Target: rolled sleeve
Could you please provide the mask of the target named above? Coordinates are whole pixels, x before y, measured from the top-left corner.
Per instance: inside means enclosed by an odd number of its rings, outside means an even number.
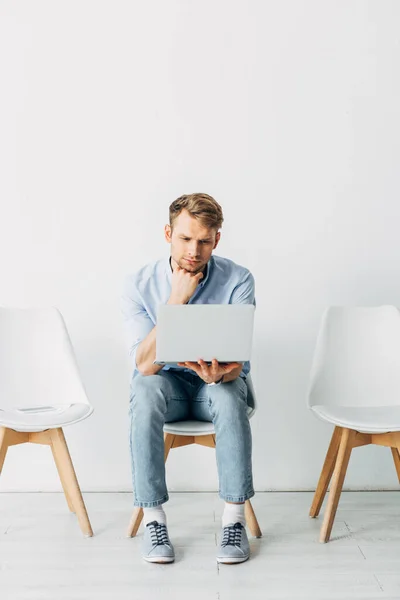
[[[155,325],[148,314],[144,305],[143,301],[138,292],[134,283],[131,279],[126,279],[124,285],[123,292],[120,301],[121,310],[125,329],[125,334],[129,353],[134,369],[137,370],[136,357],[136,352],[139,345],[144,338],[148,335]]]

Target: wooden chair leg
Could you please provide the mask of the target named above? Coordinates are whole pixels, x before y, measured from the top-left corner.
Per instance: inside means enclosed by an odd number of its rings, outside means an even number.
[[[0,475],[2,470],[2,469],[5,459],[7,452],[8,446],[6,438],[7,436],[7,429],[4,427],[0,427]]]
[[[62,486],[65,498],[67,502],[68,507],[71,513],[75,513],[75,511],[71,497],[69,493],[67,485],[64,477],[64,473],[60,459],[59,455],[54,448],[53,443],[50,443],[50,447],[52,452],[53,457],[58,473]]]
[[[325,543],[329,540],[341,493],[352,448],[352,444],[355,433],[355,431],[347,428],[343,428],[336,462],[333,474],[333,477],[326,510],[320,534],[320,542]]]
[[[396,447],[392,447],[391,449],[396,471],[399,481],[400,483],[400,453],[398,448]],[[1,462],[0,465],[1,467]],[[0,451],[1,453],[1,449]]]
[[[168,433],[164,433],[164,462],[166,463],[169,453],[173,445],[176,436],[172,434]]]
[[[314,518],[318,516],[326,494],[334,469],[339,447],[340,441],[342,434],[342,427],[335,427],[326,456],[322,469],[316,490],[310,510],[309,515],[310,517]]]
[[[7,439],[7,431],[6,427],[0,427],[0,475],[3,468],[4,462],[5,461],[8,448]]]
[[[62,484],[66,492],[67,501],[71,503],[76,513],[80,527],[85,536],[90,537],[94,534],[87,514],[85,505],[76,476],[72,461],[67,446],[62,428],[49,430],[52,451],[55,458],[56,464],[59,471]]]
[[[132,514],[127,533],[127,537],[135,537],[137,533],[143,518],[143,508],[141,507],[135,507],[135,508]]]
[[[49,445],[52,452],[53,457],[59,476],[63,489],[64,493],[68,506],[69,510],[73,513],[75,513],[75,510],[64,479],[64,474],[62,470],[62,465],[60,465],[58,454],[54,450],[50,433],[50,429],[38,432],[32,432],[28,434],[29,438],[29,442],[37,444]]]
[[[258,538],[262,537],[262,533],[261,531],[255,514],[250,500],[245,500],[245,516],[247,525],[252,535]]]
[[[140,507],[135,507],[131,517],[127,532],[127,537],[135,537],[137,533],[143,518],[143,509]],[[166,433],[164,435],[164,461],[166,462],[176,436],[172,434]]]

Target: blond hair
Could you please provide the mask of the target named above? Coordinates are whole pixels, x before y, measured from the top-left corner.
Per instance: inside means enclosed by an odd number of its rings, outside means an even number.
[[[196,193],[188,195],[183,195],[175,200],[169,207],[169,215],[170,225],[172,229],[175,220],[184,208],[193,217],[199,220],[202,225],[207,228],[219,230],[223,222],[223,215],[221,206],[216,201],[214,198],[207,194],[201,193]]]

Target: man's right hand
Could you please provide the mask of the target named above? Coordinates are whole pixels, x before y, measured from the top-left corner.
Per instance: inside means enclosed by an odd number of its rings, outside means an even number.
[[[203,273],[201,272],[193,274],[175,264],[172,275],[171,294],[167,304],[186,304],[193,295],[199,282],[203,277]]]

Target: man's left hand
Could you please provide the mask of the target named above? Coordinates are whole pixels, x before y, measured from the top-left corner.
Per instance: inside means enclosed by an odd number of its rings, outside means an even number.
[[[199,358],[198,362],[182,362],[178,363],[178,366],[185,367],[192,370],[207,384],[220,381],[222,377],[242,365],[238,362],[226,363],[220,363],[215,359],[211,360],[213,364],[209,365],[203,360]]]

